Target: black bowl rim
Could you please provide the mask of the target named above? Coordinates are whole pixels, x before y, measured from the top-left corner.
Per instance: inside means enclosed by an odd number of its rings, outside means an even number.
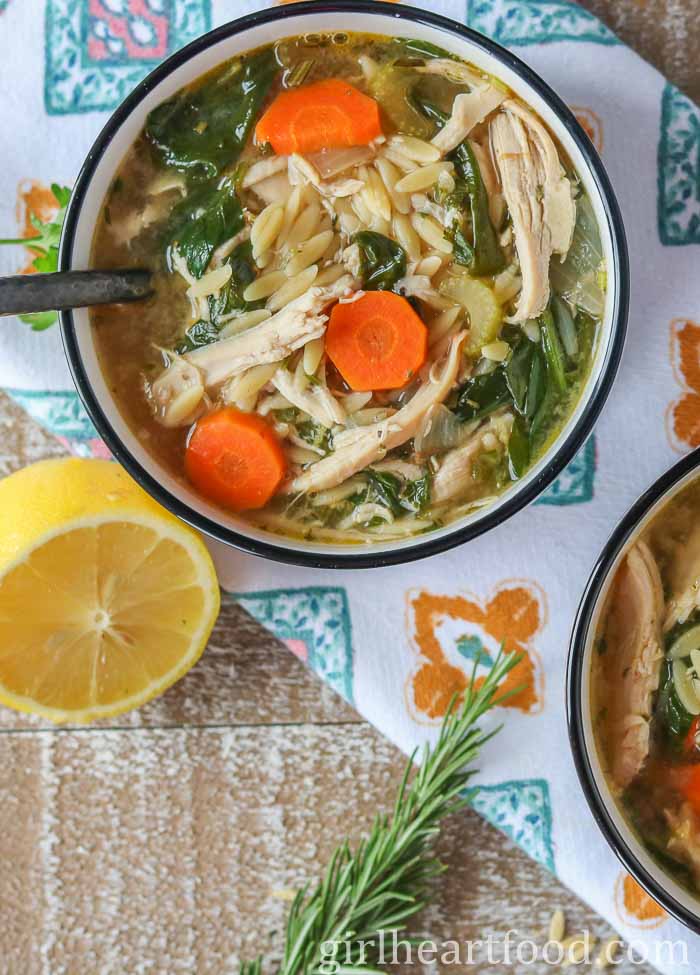
[[[613,564],[647,513],[689,474],[696,470],[700,476],[700,447],[695,449],[664,472],[634,503],[624,516],[602,550],[587,583],[577,611],[570,641],[566,680],[566,703],[569,742],[579,780],[589,807],[605,839],[624,867],[647,892],[658,903],[672,916],[695,933],[700,933],[700,901],[697,914],[693,914],[656,880],[642,864],[621,835],[609,813],[593,772],[583,728],[582,689],[587,638],[592,618],[602,589],[608,577]]]
[[[534,500],[571,461],[592,430],[613,385],[623,350],[629,306],[629,264],[625,233],[619,206],[603,164],[579,122],[558,95],[525,63],[493,40],[453,20],[421,9],[370,0],[337,0],[333,2],[308,1],[246,15],[212,30],[167,58],[136,86],[110,117],[87,155],[77,179],[67,211],[60,245],[59,270],[69,270],[76,227],[86,191],[96,166],[120,126],[143,98],[175,69],[214,44],[263,23],[286,20],[304,13],[353,13],[382,14],[427,26],[471,42],[512,70],[548,103],[582,154],[601,197],[611,235],[617,290],[614,299],[611,336],[602,368],[584,411],[560,448],[534,480],[477,521],[436,538],[428,536],[400,549],[386,552],[351,548],[346,554],[302,551],[269,541],[251,538],[223,525],[198,512],[163,487],[129,452],[117,435],[91,387],[78,350],[72,311],[62,311],[60,317],[63,345],[77,391],[96,428],[116,459],[149,494],[180,518],[208,536],[247,553],[290,564],[321,568],[367,568],[401,564],[437,554],[473,539],[499,525]]]

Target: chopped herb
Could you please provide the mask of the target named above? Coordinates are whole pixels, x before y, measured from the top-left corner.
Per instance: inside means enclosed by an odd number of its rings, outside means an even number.
[[[430,502],[430,473],[426,470],[423,476],[413,481],[407,480],[391,472],[379,471],[369,468],[362,473],[369,485],[369,499],[386,507],[397,517],[403,515],[407,512],[415,513],[424,510]]]
[[[481,419],[491,414],[502,405],[513,402],[503,368],[500,367],[490,373],[473,377],[465,382],[459,390],[457,402],[453,412],[463,421],[471,421]]]
[[[327,428],[313,420],[301,422],[297,426],[297,431],[300,437],[313,446],[321,450],[325,453],[329,453],[332,448],[331,445],[332,440],[331,431]]]
[[[57,271],[60,237],[71,192],[70,188],[52,184],[51,191],[58,205],[58,211],[51,221],[44,222],[34,213],[30,214],[30,223],[37,232],[35,237],[0,239],[0,245],[12,245],[23,246],[35,253],[33,267],[40,273],[51,273]],[[57,313],[49,311],[19,315],[20,320],[30,325],[33,331],[42,331],[53,325],[58,319]]]

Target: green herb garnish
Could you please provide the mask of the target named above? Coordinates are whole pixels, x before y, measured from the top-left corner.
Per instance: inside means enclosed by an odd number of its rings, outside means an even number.
[[[58,262],[59,244],[67,206],[71,195],[71,189],[52,183],[51,189],[59,208],[52,220],[43,223],[33,212],[29,218],[32,226],[38,232],[37,236],[29,238],[16,238],[0,239],[0,245],[12,245],[23,246],[34,252],[38,252],[33,261],[34,268],[40,273],[50,273],[58,271]],[[57,322],[58,316],[56,312],[50,311],[19,315],[20,320],[30,325],[33,331],[43,331]]]

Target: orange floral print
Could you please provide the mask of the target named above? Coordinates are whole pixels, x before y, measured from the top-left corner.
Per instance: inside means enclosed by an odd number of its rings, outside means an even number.
[[[597,151],[602,154],[603,148],[603,130],[601,118],[594,111],[589,108],[578,106],[571,106],[572,111],[583,128],[586,132]]]
[[[674,319],[670,324],[671,359],[675,376],[680,386],[686,390],[681,397],[670,404],[666,416],[666,425],[668,437],[673,448],[682,453],[689,449],[700,446],[700,324],[686,319]]]
[[[19,184],[17,196],[16,214],[20,237],[29,239],[38,236],[38,232],[31,222],[31,215],[37,217],[40,221],[48,223],[55,217],[59,209],[59,204],[51,189],[38,181],[26,180]],[[34,273],[36,270],[33,259],[22,269],[22,273]],[[32,252],[31,248],[28,243],[27,249],[36,256],[37,251]]]
[[[526,580],[509,580],[500,584],[485,604],[470,594],[451,596],[436,595],[421,590],[408,593],[408,625],[410,638],[418,656],[418,664],[407,685],[408,708],[417,720],[436,720],[442,717],[455,694],[461,694],[471,682],[477,660],[477,672],[473,686],[478,687],[502,643],[506,651],[518,651],[523,657],[501,684],[503,694],[520,688],[502,704],[531,714],[541,710],[543,699],[543,675],[539,657],[531,643],[546,621],[545,595],[533,582]]]
[[[668,916],[664,909],[654,901],[638,883],[629,874],[621,873],[616,880],[615,889],[615,907],[620,920],[628,926],[639,929],[652,929],[658,927],[664,923]]]

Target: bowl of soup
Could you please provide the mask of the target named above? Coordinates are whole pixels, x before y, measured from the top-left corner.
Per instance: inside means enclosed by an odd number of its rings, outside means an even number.
[[[621,354],[628,305],[628,271],[624,232],[614,194],[598,156],[571,112],[531,69],[494,42],[460,25],[430,13],[378,3],[301,4],[262,12],[216,29],[169,58],[140,84],[114,114],[87,157],[67,214],[60,258],[62,268],[145,266],[153,272],[154,294],[148,302],[62,314],[64,344],[77,387],[97,428],[115,456],[154,497],[208,535],[253,553],[310,566],[370,566],[403,562],[450,548],[501,523],[543,491],[583,445],[610,389]]]
[[[695,450],[663,475],[628,512],[601,555],[580,605],[572,639],[568,678],[569,733],[577,770],[592,811],[609,843],[627,868],[658,903],[688,926],[700,932],[700,450]]]

